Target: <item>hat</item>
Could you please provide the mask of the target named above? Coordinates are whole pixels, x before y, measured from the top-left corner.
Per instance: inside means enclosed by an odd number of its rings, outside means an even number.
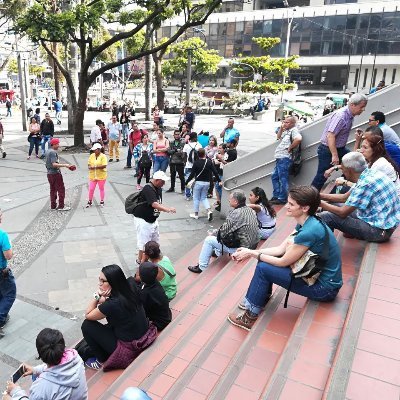
[[[50,141],[50,145],[53,146],[51,145],[56,145],[60,143],[60,140],[57,138],[52,138]]]
[[[235,137],[231,137],[227,139],[226,142],[228,144],[232,143],[236,143],[237,141]]]
[[[158,180],[169,181],[170,179],[163,171],[159,170],[153,174],[153,179]]]
[[[155,283],[158,272],[158,266],[155,264],[151,262],[143,262],[139,267],[139,275],[142,282],[146,284],[151,285]]]
[[[97,149],[101,149],[102,147],[100,143],[94,143],[91,149],[93,151]]]

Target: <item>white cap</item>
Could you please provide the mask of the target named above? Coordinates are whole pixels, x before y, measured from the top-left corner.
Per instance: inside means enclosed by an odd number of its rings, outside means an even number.
[[[169,181],[170,179],[163,171],[159,170],[153,174],[153,179],[158,180]]]
[[[91,149],[93,151],[97,149],[101,149],[102,147],[100,143],[94,143]]]

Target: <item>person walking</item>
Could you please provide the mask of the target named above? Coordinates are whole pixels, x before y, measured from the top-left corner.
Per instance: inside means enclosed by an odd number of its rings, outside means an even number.
[[[57,120],[57,124],[60,125],[61,125],[62,108],[63,106],[62,102],[57,98],[55,103],[54,104],[55,113],[55,117]]]
[[[213,161],[215,157],[215,156],[218,152],[218,142],[216,137],[212,135],[209,138],[208,144],[205,148],[206,152],[207,159],[208,158]],[[212,198],[213,196],[214,182],[211,176],[210,186],[208,191],[207,198]]]
[[[2,156],[2,158],[6,158],[7,153],[6,155],[5,149],[3,144],[4,136],[4,128],[0,117],[0,153]]]
[[[185,174],[185,178],[187,179],[191,173],[194,161],[198,159],[198,150],[203,147],[201,145],[197,140],[197,133],[191,131],[190,136],[189,143],[185,144],[183,151],[185,154],[185,160],[186,160],[184,172]],[[190,201],[192,194],[192,190],[187,187],[185,189],[185,197],[187,201]]]
[[[69,164],[61,164],[59,161],[58,151],[60,142],[58,138],[54,138],[50,140],[50,144],[51,148],[46,152],[46,161],[47,175],[48,181],[50,185],[50,196],[51,210],[65,211],[69,211],[70,207],[65,206],[64,202],[65,196],[65,188],[60,168],[69,168],[73,167]],[[57,205],[57,196],[58,198],[58,208]]]
[[[89,175],[89,197],[86,209],[92,206],[93,197],[95,189],[97,185],[99,186],[100,196],[100,206],[104,208],[105,182],[106,184],[107,172],[106,168],[107,166],[107,158],[101,151],[102,147],[100,143],[94,143],[91,149],[92,153],[89,157],[88,161]]]
[[[170,156],[170,167],[171,187],[165,192],[174,192],[175,190],[176,172],[178,175],[180,180],[181,188],[181,193],[184,193],[185,187],[184,169],[185,161],[185,153],[183,153],[184,144],[184,140],[180,136],[180,131],[175,129],[174,134],[174,140],[170,142],[170,147],[168,153]]]
[[[128,141],[129,125],[129,121],[128,116],[125,109],[122,112],[120,119],[121,128],[122,132],[122,146],[126,146]]]
[[[90,145],[92,146],[96,143],[98,143],[103,144],[102,139],[101,128],[100,128],[103,123],[100,119],[97,119],[95,123],[95,126],[92,127],[90,135]]]
[[[5,334],[3,329],[9,320],[9,312],[16,298],[16,288],[15,279],[10,268],[6,265],[13,255],[12,247],[7,233],[0,229],[0,337],[4,336]],[[0,208],[0,222],[1,224],[3,215]]]
[[[141,184],[142,177],[145,175],[146,183],[149,183],[150,179],[150,173],[152,165],[153,148],[153,144],[149,142],[149,139],[146,133],[143,137],[142,142],[135,146],[134,151],[134,156],[138,161],[137,189],[139,190],[142,189]]]
[[[9,98],[7,96],[6,101],[6,111],[7,109],[6,117],[12,117],[12,104]]]
[[[37,158],[39,158],[39,146],[41,141],[40,130],[40,125],[39,125],[34,117],[31,117],[31,122],[28,129],[29,129],[29,133],[28,140],[30,144],[28,154],[28,161],[30,158],[32,153],[34,148],[35,148],[35,153]]]
[[[142,129],[139,129],[138,125],[136,121],[132,121],[132,128],[129,133],[128,138],[128,150],[126,166],[125,165],[124,169],[128,169],[132,168],[132,158],[134,150],[135,147],[141,142],[144,135],[148,132]],[[138,159],[134,157],[135,168],[135,172],[134,177],[138,177]]]
[[[120,151],[119,150],[119,144],[121,140],[121,126],[119,122],[118,121],[117,116],[113,115],[110,122],[107,125],[108,134],[109,140],[109,161],[111,162],[113,161],[114,153],[114,149],[115,151],[116,161],[119,162]]]
[[[50,117],[50,113],[46,113],[45,115],[45,119],[43,119],[40,125],[40,130],[42,137],[41,145],[41,149],[42,153],[40,158],[43,159],[45,158],[46,146],[46,145],[51,139],[54,135],[54,124]]]
[[[210,159],[206,157],[206,153],[204,148],[200,148],[198,151],[198,160],[194,161],[191,172],[186,181],[187,186],[192,179],[195,180],[193,188],[193,201],[194,213],[189,214],[191,218],[198,219],[199,217],[199,208],[201,202],[207,211],[208,221],[212,221],[213,215],[207,195],[212,174],[220,185],[221,180],[217,171],[214,165]]]
[[[153,142],[154,156],[154,164],[153,171],[154,173],[160,170],[166,172],[169,162],[168,150],[170,145],[169,140],[165,138],[163,130],[159,127],[157,134],[157,139]]]

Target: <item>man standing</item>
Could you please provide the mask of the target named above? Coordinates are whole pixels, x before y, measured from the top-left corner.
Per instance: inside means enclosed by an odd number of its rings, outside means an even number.
[[[376,111],[372,113],[368,121],[369,126],[378,126],[381,130],[383,134],[385,145],[389,143],[396,144],[394,145],[400,146],[400,139],[396,132],[388,125],[387,126],[384,112]]]
[[[296,126],[297,122],[296,117],[290,116],[291,117],[286,117],[277,133],[277,138],[280,142],[275,151],[275,155],[276,163],[275,168],[271,177],[273,189],[273,196],[271,199],[271,204],[286,204],[289,190],[289,171],[292,164],[292,151],[302,142],[302,137]]]
[[[184,145],[184,141],[185,140],[181,139],[179,130],[174,130],[174,140],[170,142],[170,146],[168,152],[170,156],[170,165],[171,187],[166,192],[174,192],[175,188],[176,174],[177,172],[180,180],[181,189],[181,193],[184,193],[185,187],[184,169],[185,161],[185,154],[183,151]]]
[[[116,161],[119,162],[119,154],[120,156],[119,148],[119,144],[121,140],[121,133],[122,131],[121,126],[117,119],[118,118],[114,115],[113,115],[110,122],[107,125],[108,134],[109,140],[109,157],[110,157],[109,161],[112,162],[113,160],[114,153],[114,149],[115,149]]]
[[[238,189],[233,191],[229,198],[229,204],[233,209],[228,214],[226,220],[220,228],[219,231],[215,231],[214,234],[207,236],[204,241],[197,265],[187,267],[191,272],[200,273],[207,269],[211,257],[214,251],[218,258],[223,252],[233,254],[240,247],[255,249],[259,241],[259,226],[256,214],[250,207],[246,206],[246,195],[242,190]],[[217,239],[220,235],[220,240]]]
[[[219,137],[223,138],[223,143],[226,143],[232,139],[235,139],[238,145],[240,135],[239,131],[235,128],[234,127],[234,121],[233,117],[228,119],[228,123],[227,125],[221,133]]]
[[[54,104],[55,113],[55,117],[57,120],[57,124],[60,125],[61,123],[62,108],[63,106],[62,102],[57,98],[55,103]]]
[[[128,138],[128,149],[127,162],[125,167],[124,168],[129,170],[132,166],[132,157],[134,153],[134,149],[136,145],[140,143],[144,135],[148,132],[142,129],[139,129],[138,124],[134,121],[132,121],[132,128],[129,133]],[[135,165],[135,173],[134,177],[138,177],[138,161],[140,161],[136,158],[134,159]]]
[[[140,194],[140,200],[139,204],[135,209],[133,213],[137,235],[137,247],[139,250],[138,259],[137,261],[139,264],[144,261],[143,256],[144,247],[147,242],[152,241],[159,243],[159,225],[157,220],[161,212],[175,213],[176,209],[172,207],[167,207],[162,204],[162,191],[161,189],[169,178],[162,170],[155,172],[149,183],[145,185]]]
[[[69,168],[72,166],[69,164],[63,164],[59,163],[59,157],[57,151],[59,148],[59,144],[60,142],[58,138],[54,138],[50,140],[50,144],[51,148],[46,152],[46,161],[47,175],[48,181],[50,185],[50,196],[51,210],[65,211],[69,211],[70,207],[65,206],[64,202],[65,196],[65,188],[60,168]],[[57,205],[57,195],[58,197],[58,208]]]
[[[363,155],[358,152],[350,152],[342,158],[342,170],[345,178],[355,183],[350,191],[344,194],[327,194],[321,193],[321,206],[323,211],[320,215],[321,219],[332,229],[337,229],[358,239],[373,242],[383,242],[388,241],[400,222],[400,201],[397,192],[396,184],[382,172],[373,168],[369,168]],[[335,205],[338,203],[345,203],[341,206]],[[327,201],[334,203],[330,205]]]
[[[7,112],[6,117],[11,117],[12,115],[12,104],[9,98],[7,96],[5,106],[6,106]]]
[[[96,125],[91,129],[90,138],[90,144],[92,147],[94,143],[100,143],[103,147],[103,143],[100,126],[104,123],[99,119],[96,120]]]
[[[50,113],[46,113],[45,116],[45,120],[44,118],[40,125],[42,138],[41,148],[42,152],[41,159],[45,158],[45,151],[46,143],[49,142],[54,135],[54,124],[50,117]]]
[[[184,170],[185,178],[186,179],[188,178],[191,172],[193,166],[193,162],[198,158],[197,151],[202,148],[201,144],[197,140],[197,133],[191,132],[189,136],[189,142],[185,145],[183,149],[183,153],[185,153],[185,158],[186,162]],[[192,196],[192,192],[190,188],[185,188],[185,197],[187,201],[191,201],[190,200]]]
[[[311,183],[316,189],[321,190],[326,180],[324,173],[332,166],[340,164],[342,157],[350,151],[345,147],[348,140],[349,134],[352,127],[354,117],[361,114],[365,110],[368,100],[366,96],[362,94],[353,94],[349,100],[348,106],[344,107],[332,114],[328,121],[321,138],[321,142],[318,148],[318,169],[316,175]]]
[[[4,135],[4,128],[0,117],[0,154],[2,154],[2,158],[5,158],[7,154],[6,154],[3,143]]]
[[[16,298],[16,288],[15,279],[10,268],[7,266],[7,262],[13,257],[12,248],[7,233],[0,229],[0,337],[5,335],[3,328],[9,320],[9,312]],[[2,212],[0,209],[0,224],[2,221]]]
[[[185,110],[184,123],[186,123],[188,126],[189,131],[191,131],[193,129],[195,121],[195,115],[193,111],[191,106],[188,105]]]

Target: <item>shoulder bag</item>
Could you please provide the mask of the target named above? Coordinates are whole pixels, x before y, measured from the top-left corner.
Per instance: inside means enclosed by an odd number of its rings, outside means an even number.
[[[200,172],[196,177],[191,179],[186,185],[186,186],[188,189],[192,189],[197,178],[202,174],[204,170],[208,160],[207,161],[207,157],[204,164],[204,165],[201,171]]]

